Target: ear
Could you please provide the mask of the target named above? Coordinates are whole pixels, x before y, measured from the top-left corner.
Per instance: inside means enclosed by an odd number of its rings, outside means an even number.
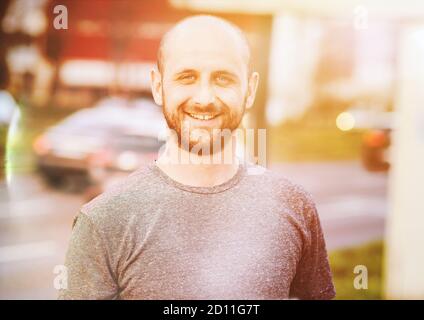
[[[259,76],[258,72],[253,72],[249,78],[248,83],[248,89],[246,103],[246,108],[248,109],[252,107],[255,99],[259,80]]]
[[[152,68],[151,73],[150,71],[151,85],[151,89],[154,100],[157,105],[161,106],[163,105],[162,96],[162,78],[160,73],[156,68]]]

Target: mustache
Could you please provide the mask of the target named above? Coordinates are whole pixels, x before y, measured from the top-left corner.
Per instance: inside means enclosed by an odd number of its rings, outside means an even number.
[[[225,108],[225,106],[214,104],[216,103],[212,103],[205,105],[201,105],[189,103],[185,103],[181,105],[179,109],[184,112],[187,113],[198,113],[203,114],[201,113],[218,114],[224,112],[228,108]]]

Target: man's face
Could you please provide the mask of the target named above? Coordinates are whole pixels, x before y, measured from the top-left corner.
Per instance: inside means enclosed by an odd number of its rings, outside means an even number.
[[[176,131],[180,139],[189,138],[190,151],[195,144],[207,144],[209,150],[213,151],[212,144],[218,139],[219,131],[213,129],[228,129],[232,131],[237,128],[241,121],[245,110],[248,82],[248,70],[246,60],[240,47],[234,44],[230,37],[209,36],[206,40],[204,34],[193,32],[189,37],[183,36],[170,40],[164,53],[164,61],[162,73],[162,91],[163,111],[169,127]]]

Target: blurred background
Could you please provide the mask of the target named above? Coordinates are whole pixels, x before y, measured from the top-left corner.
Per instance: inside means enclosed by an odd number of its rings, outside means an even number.
[[[338,299],[359,299],[424,298],[424,251],[420,248],[424,238],[424,209],[420,196],[424,196],[424,94],[424,3],[419,0],[389,1],[365,0],[326,1],[252,0],[219,1],[163,0],[132,1],[128,0],[3,0],[0,4],[0,148],[1,155],[0,196],[0,299],[55,299],[58,293],[54,287],[55,266],[63,264],[73,219],[82,205],[139,167],[155,159],[162,142],[159,138],[165,126],[160,108],[153,103],[149,87],[149,70],[156,62],[156,53],[162,35],[180,19],[193,14],[205,13],[220,16],[233,22],[245,32],[252,47],[254,67],[262,75],[256,103],[242,121],[247,128],[267,128],[267,165],[305,187],[316,201],[328,248]],[[365,266],[367,274],[358,274],[354,268],[359,265]],[[359,275],[363,285],[359,290],[354,284]]]

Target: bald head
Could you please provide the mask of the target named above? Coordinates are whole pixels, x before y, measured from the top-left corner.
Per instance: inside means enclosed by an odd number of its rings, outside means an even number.
[[[163,73],[168,56],[177,48],[181,48],[181,46],[198,46],[199,50],[213,50],[220,49],[219,47],[225,46],[229,50],[237,51],[236,52],[246,65],[249,73],[251,68],[251,59],[250,48],[246,37],[242,31],[235,25],[223,19],[214,16],[206,15],[196,15],[184,19],[178,23],[163,36],[158,52],[157,63],[160,73]]]

